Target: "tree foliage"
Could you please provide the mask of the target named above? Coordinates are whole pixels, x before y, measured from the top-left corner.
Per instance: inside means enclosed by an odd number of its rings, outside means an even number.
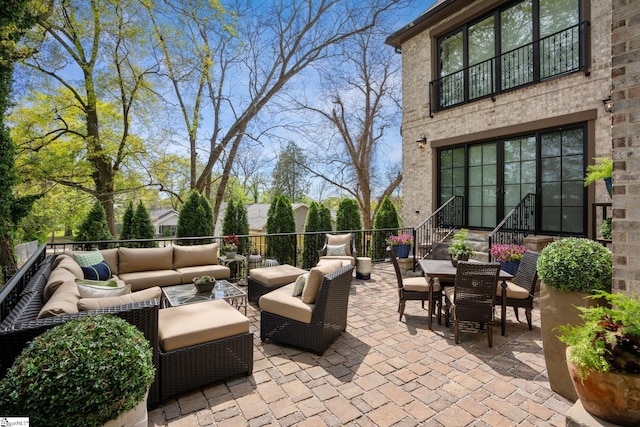
[[[139,201],[132,219],[132,239],[153,239],[155,236],[155,230],[150,217],[149,213],[142,202],[143,201]],[[157,242],[143,242],[136,245],[139,247],[155,247]]]
[[[305,165],[306,159],[302,151],[294,142],[290,141],[285,148],[281,151],[276,165],[273,172],[273,194],[282,194],[286,196],[293,202],[299,202],[303,200],[309,188],[308,172]]]
[[[197,191],[191,191],[188,198],[185,202],[180,210],[177,231],[177,237],[189,237],[212,236],[214,232],[213,219],[211,207],[207,199]],[[193,240],[182,243],[188,245],[205,243],[205,240]]]
[[[76,240],[89,242],[98,241],[111,240],[112,236],[107,225],[106,216],[104,209],[100,203],[96,202],[85,219],[80,226],[77,235]]]
[[[371,245],[369,249],[371,259],[382,259],[386,258],[386,249],[387,245],[386,241],[389,235],[394,234],[399,227],[399,218],[397,210],[395,206],[389,197],[385,196],[382,201],[379,209],[375,216],[374,221]]]
[[[356,200],[347,198],[345,198],[340,201],[336,214],[336,231],[355,231],[362,230],[362,226],[361,215],[359,210],[359,206]],[[362,254],[363,241],[362,236],[356,235],[356,242],[355,242],[357,253]]]
[[[319,208],[319,221],[318,226],[320,231],[324,231],[331,232],[333,228],[331,214],[330,209],[326,206],[320,203]]]
[[[227,204],[223,221],[222,232],[225,235],[247,236],[249,233],[249,226],[247,208],[241,200],[235,202],[231,199]],[[241,254],[248,254],[249,250],[249,241],[248,237],[239,237],[240,244],[237,251]]]
[[[280,264],[287,264],[296,265],[296,234],[296,226],[294,212],[290,201],[285,195],[278,195],[273,200],[269,210],[266,227],[267,234],[271,235],[266,237],[266,258],[276,258]],[[275,234],[286,234],[293,233],[289,235],[272,235]]]
[[[320,242],[325,239],[323,235],[314,234],[304,235],[303,251],[302,254],[302,268],[309,269],[317,264],[318,260],[318,252]],[[319,226],[319,204],[314,201],[310,205],[306,217],[304,229],[305,233],[310,232],[315,232],[320,231]]]
[[[120,236],[120,240],[128,240],[133,238],[133,225],[134,209],[133,202],[129,202],[125,211],[123,215],[122,222],[122,228]]]

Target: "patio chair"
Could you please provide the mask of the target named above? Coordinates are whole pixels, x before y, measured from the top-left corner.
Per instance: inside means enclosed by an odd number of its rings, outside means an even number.
[[[457,266],[455,282],[454,286],[445,289],[446,300],[445,319],[445,325],[449,326],[449,315],[453,314],[455,343],[459,344],[460,324],[478,324],[481,330],[486,324],[487,330],[489,347],[492,347],[492,337],[496,291],[500,270],[500,263],[481,263],[460,261]]]
[[[320,260],[324,259],[348,261],[352,266],[356,265],[357,252],[355,244],[355,233],[348,233],[344,234],[326,234],[325,243],[322,249],[318,250],[318,255]]]
[[[495,304],[502,306],[501,313],[502,319],[506,319],[506,307],[509,306],[513,307],[516,318],[519,322],[518,307],[524,307],[529,330],[532,330],[532,316],[533,302],[538,280],[537,266],[538,252],[528,250],[524,255],[521,261],[513,281],[507,281],[506,294],[506,298],[503,303],[502,286],[498,286],[496,293],[496,300]]]
[[[406,301],[410,301],[415,300],[422,301],[422,308],[424,308],[424,302],[429,300],[429,292],[431,286],[428,281],[424,276],[418,277],[411,277],[403,278],[400,269],[395,251],[392,247],[387,247],[387,251],[390,257],[395,270],[397,280],[399,296],[399,303],[398,307],[399,317],[401,321],[404,312]],[[441,324],[442,300],[442,290],[439,282],[435,282],[433,286],[432,295],[434,301],[430,301],[429,316],[432,316],[434,307],[437,303],[438,310],[437,314],[438,318],[438,324]]]

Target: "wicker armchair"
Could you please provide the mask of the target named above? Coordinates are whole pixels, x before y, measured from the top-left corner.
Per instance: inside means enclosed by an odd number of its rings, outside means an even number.
[[[502,305],[501,313],[502,319],[506,319],[506,307],[510,306],[514,308],[516,319],[519,320],[518,313],[518,307],[524,307],[529,330],[532,330],[532,318],[531,314],[533,306],[533,302],[538,280],[537,266],[538,252],[528,250],[524,255],[521,261],[513,281],[506,282],[506,290],[499,286],[496,293],[496,305]],[[503,299],[503,291],[506,293]]]
[[[355,243],[355,233],[347,233],[345,234],[326,234],[324,246],[318,251],[319,259],[337,259],[350,261],[351,265],[356,266],[357,251]],[[345,245],[345,255],[327,255],[328,245]]]
[[[492,338],[496,289],[501,268],[499,263],[476,263],[460,261],[457,266],[455,286],[446,288],[445,293],[446,297],[445,326],[449,326],[449,315],[453,314],[455,343],[459,344],[460,324],[465,324],[475,323],[479,324],[481,328],[486,325],[487,329],[489,347],[492,347]]]
[[[313,351],[321,356],[329,346],[342,332],[346,330],[348,303],[351,285],[353,266],[345,266],[335,271],[325,275],[318,294],[310,323],[306,323],[261,310],[260,337],[262,341],[269,340]]]
[[[414,300],[422,301],[422,308],[424,308],[424,302],[429,300],[430,288],[431,286],[425,277],[413,277],[403,278],[400,270],[395,251],[392,247],[387,247],[387,251],[390,257],[395,270],[397,280],[399,297],[399,304],[398,308],[399,316],[399,320],[402,320],[402,316],[404,312],[406,301]],[[438,309],[438,324],[441,324],[442,300],[442,290],[439,282],[434,282],[432,294],[433,299],[430,303],[429,316],[432,315],[434,306],[437,305]]]

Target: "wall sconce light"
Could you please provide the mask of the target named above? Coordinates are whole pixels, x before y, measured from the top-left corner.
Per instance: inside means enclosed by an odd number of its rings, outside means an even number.
[[[425,148],[427,144],[427,140],[425,135],[423,134],[421,134],[420,138],[416,140],[416,144],[417,143],[419,148]]]
[[[609,98],[603,100],[602,103],[603,101],[604,108],[606,112],[611,113],[612,111],[613,106],[611,96],[607,97]]]

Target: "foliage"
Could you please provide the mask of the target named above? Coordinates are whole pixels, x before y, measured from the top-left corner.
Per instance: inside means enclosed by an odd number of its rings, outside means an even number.
[[[291,140],[284,149],[280,153],[278,161],[273,171],[273,190],[274,194],[281,194],[286,196],[293,202],[298,202],[303,201],[305,194],[309,188],[308,172],[305,166],[306,159],[301,149]]]
[[[153,239],[155,236],[155,230],[149,214],[142,201],[139,201],[132,219],[132,239]],[[156,242],[141,242],[136,244],[139,247],[157,247]]]
[[[95,202],[92,208],[83,222],[80,226],[76,238],[77,241],[85,241],[90,242],[107,240],[111,240],[112,236],[107,226],[105,210],[104,209],[100,202]]]
[[[312,234],[305,234],[304,239],[302,257],[302,268],[309,269],[317,264],[319,257],[317,252],[321,245],[320,241],[324,241],[324,236],[321,234],[316,233]],[[305,233],[321,231],[319,228],[319,205],[316,201],[311,202],[306,218],[304,229]]]
[[[189,197],[180,210],[177,229],[177,237],[197,237],[212,236],[214,232],[213,227],[213,219],[211,207],[207,199],[196,190],[190,192]],[[184,241],[183,244],[190,245],[208,243],[207,239],[199,240]]]
[[[122,228],[120,236],[120,240],[128,240],[133,238],[133,231],[132,233],[134,211],[133,202],[130,201],[123,215],[122,222]]]
[[[328,207],[322,204],[319,204],[318,211],[318,230],[321,231],[328,231],[328,232],[332,231],[332,222],[331,213]]]
[[[498,261],[502,261],[506,262],[513,261],[520,261],[523,257],[526,252],[527,252],[527,248],[521,245],[515,244],[499,244],[491,246],[491,254],[494,259]]]
[[[570,237],[555,241],[545,247],[541,252],[537,262],[537,267],[540,278],[547,285],[558,290],[570,292],[591,293],[598,290],[610,291],[612,284],[612,254],[610,250],[596,241],[584,238]]]
[[[354,231],[363,230],[361,213],[360,212],[358,203],[355,199],[344,198],[339,203],[336,214],[336,231]],[[356,238],[355,244],[357,253],[362,254],[362,238]],[[357,236],[362,233],[356,233]]]
[[[470,230],[462,228],[455,233],[452,239],[452,243],[449,245],[448,250],[451,255],[455,258],[459,259],[464,256],[471,257],[476,253],[473,248],[467,241],[468,231]]]
[[[401,233],[403,234],[395,235],[390,235],[387,240],[387,244],[391,246],[404,245],[413,245],[414,241],[413,237],[411,234],[405,233]]]
[[[224,236],[222,241],[221,250],[223,252],[236,252],[238,249],[240,245],[240,241],[238,237],[234,234],[235,235],[230,235]]]
[[[600,163],[587,166],[587,171],[586,175],[584,179],[584,185],[587,186],[590,184],[599,180],[612,177],[612,173],[613,163],[611,158],[603,157],[599,158],[594,158],[595,161]]]
[[[247,211],[246,207],[240,199],[235,203],[232,199],[228,201],[223,220],[222,231],[224,235],[237,235],[246,236],[250,234]],[[237,246],[238,253],[245,254],[249,251],[249,237],[240,237]]]
[[[558,327],[561,333],[559,340],[572,347],[570,359],[576,365],[579,377],[583,379],[592,371],[601,372],[616,372],[632,374],[640,374],[640,300],[637,295],[630,297],[621,293],[611,294],[604,291],[597,291],[591,298],[605,298],[612,307],[605,306],[577,307],[581,312],[582,324],[576,326],[566,325]]]
[[[109,315],[96,315],[70,320],[45,332],[33,340],[18,357],[0,384],[0,414],[28,414],[33,425],[51,425],[52,419],[67,426],[99,426],[136,406],[141,401],[153,382],[155,373],[150,344],[138,329],[121,318]]]
[[[380,231],[373,231],[371,243],[369,250],[370,254],[369,255],[373,260],[384,259],[386,256],[387,238],[393,233],[390,229],[399,229],[399,219],[397,210],[395,206],[388,196],[384,196],[379,209],[375,216],[373,226],[375,230],[382,230]]]
[[[272,235],[283,233],[295,233],[296,229],[295,219],[293,209],[291,203],[287,197],[283,195],[279,195],[274,198],[269,209],[266,227],[267,234],[266,241],[266,257],[278,260],[280,264],[287,264],[296,265],[296,238],[295,234],[278,235]]]
[[[604,239],[611,239],[612,237],[612,218],[606,218],[602,223],[600,228],[601,234]]]

